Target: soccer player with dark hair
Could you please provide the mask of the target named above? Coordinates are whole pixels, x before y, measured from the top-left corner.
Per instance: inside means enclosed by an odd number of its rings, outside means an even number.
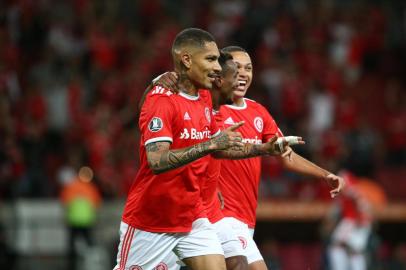
[[[232,147],[242,147],[240,134],[233,131],[241,125],[237,125],[221,132],[212,118],[211,97],[209,91],[203,89],[211,89],[217,74],[222,70],[218,63],[219,51],[213,37],[208,33],[200,29],[190,28],[178,33],[172,47],[172,53],[175,69],[179,74],[178,86],[181,92],[175,96],[172,91],[156,85],[146,96],[142,106],[139,121],[141,135],[140,154],[141,166],[131,187],[125,207],[120,228],[120,242],[115,270],[122,269],[167,269],[165,262],[167,256],[173,252],[191,269],[225,269],[224,254],[212,225],[208,220],[201,196],[200,179],[204,178],[209,164],[209,154]]]
[[[268,269],[253,239],[256,217],[256,213],[258,194],[258,189],[261,169],[260,158],[250,158],[252,159],[230,160],[223,160],[222,163],[220,177],[220,187],[225,202],[223,212],[226,220],[232,227],[237,235],[241,240],[244,246],[244,250],[248,260],[250,270]],[[231,46],[221,49],[231,54],[238,67],[238,78],[239,86],[234,92],[234,104],[222,106],[220,112],[223,116],[225,128],[243,120],[246,123],[239,129],[243,138],[243,142],[248,142],[260,144],[267,141],[276,134],[283,136],[276,123],[267,110],[260,104],[252,100],[245,98],[246,93],[252,81],[253,73],[253,68],[250,56],[243,48],[236,46]],[[333,187],[330,192],[332,197],[336,196],[340,192],[344,185],[344,181],[341,177],[337,176],[305,159],[290,149],[290,154],[278,157],[286,169],[298,173],[326,180]]]

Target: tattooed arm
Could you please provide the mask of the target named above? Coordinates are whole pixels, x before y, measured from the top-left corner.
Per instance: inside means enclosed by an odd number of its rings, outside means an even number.
[[[151,143],[146,145],[146,152],[149,166],[154,174],[162,173],[182,166],[192,162],[215,151],[228,149],[231,147],[240,147],[242,146],[240,134],[238,133],[230,131],[225,132],[223,131],[216,137],[204,142],[181,149],[170,149],[170,142],[159,142]]]
[[[283,149],[280,149],[277,143],[277,136],[272,137],[267,143],[259,144],[244,143],[243,147],[237,148],[232,148],[225,150],[217,152],[213,154],[215,158],[230,159],[242,159],[260,156],[265,155],[285,155],[290,148],[287,148],[285,143]]]
[[[216,152],[212,155],[216,158],[223,159],[242,159],[260,156],[268,154],[265,150],[263,144],[252,144],[246,143],[241,147],[236,149],[234,148]]]

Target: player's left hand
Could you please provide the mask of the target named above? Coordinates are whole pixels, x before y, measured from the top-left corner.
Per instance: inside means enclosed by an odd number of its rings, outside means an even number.
[[[152,81],[153,86],[159,85],[167,89],[171,90],[176,93],[180,92],[179,91],[178,84],[178,74],[175,72],[166,72],[160,75]]]
[[[345,180],[341,177],[334,174],[330,174],[326,176],[326,180],[329,185],[333,188],[330,192],[331,197],[333,198],[337,196],[345,187]]]

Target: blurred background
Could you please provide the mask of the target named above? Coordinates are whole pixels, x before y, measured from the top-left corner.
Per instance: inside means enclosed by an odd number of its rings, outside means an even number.
[[[202,1],[164,0],[0,0],[0,269],[112,269],[115,259],[120,217],[126,195],[139,164],[138,102],[145,88],[155,76],[172,69],[170,50],[175,35],[185,27],[198,27],[210,31],[216,38],[219,48],[230,45],[241,45],[250,53],[254,67],[254,81],[246,96],[258,101],[267,107],[285,134],[302,136],[308,144],[294,149],[316,163],[335,172],[346,168],[354,177],[370,184],[366,197],[373,209],[367,247],[368,269],[406,269],[406,46],[406,2],[401,0],[327,0],[323,1],[291,0],[208,0]],[[264,158],[263,162],[256,239],[271,270],[329,269],[330,263],[326,255],[334,226],[340,218],[340,200],[330,200],[326,183],[284,172],[273,158]],[[84,192],[91,202],[72,200],[75,192]]]

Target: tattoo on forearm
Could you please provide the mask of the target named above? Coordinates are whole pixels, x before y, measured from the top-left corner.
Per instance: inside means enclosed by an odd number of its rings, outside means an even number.
[[[227,134],[226,134],[222,132],[220,134],[212,139],[212,142],[218,146],[218,149],[227,149],[229,147],[230,141],[228,138]]]
[[[246,143],[242,148],[234,148],[234,147],[222,152],[222,156],[226,158],[233,159],[242,159],[246,158],[255,157],[263,155],[263,152],[260,145],[254,144],[250,144]]]
[[[146,146],[146,151],[149,152],[157,152],[160,148],[158,143],[151,143],[147,145]]]
[[[157,153],[162,149],[159,143],[151,143],[146,146],[146,150],[149,154],[149,164],[151,168],[154,172],[161,173],[173,169],[177,168],[189,163],[202,157],[213,151],[209,149],[210,143],[209,141],[198,144],[183,149],[171,150],[165,150],[160,153]]]

